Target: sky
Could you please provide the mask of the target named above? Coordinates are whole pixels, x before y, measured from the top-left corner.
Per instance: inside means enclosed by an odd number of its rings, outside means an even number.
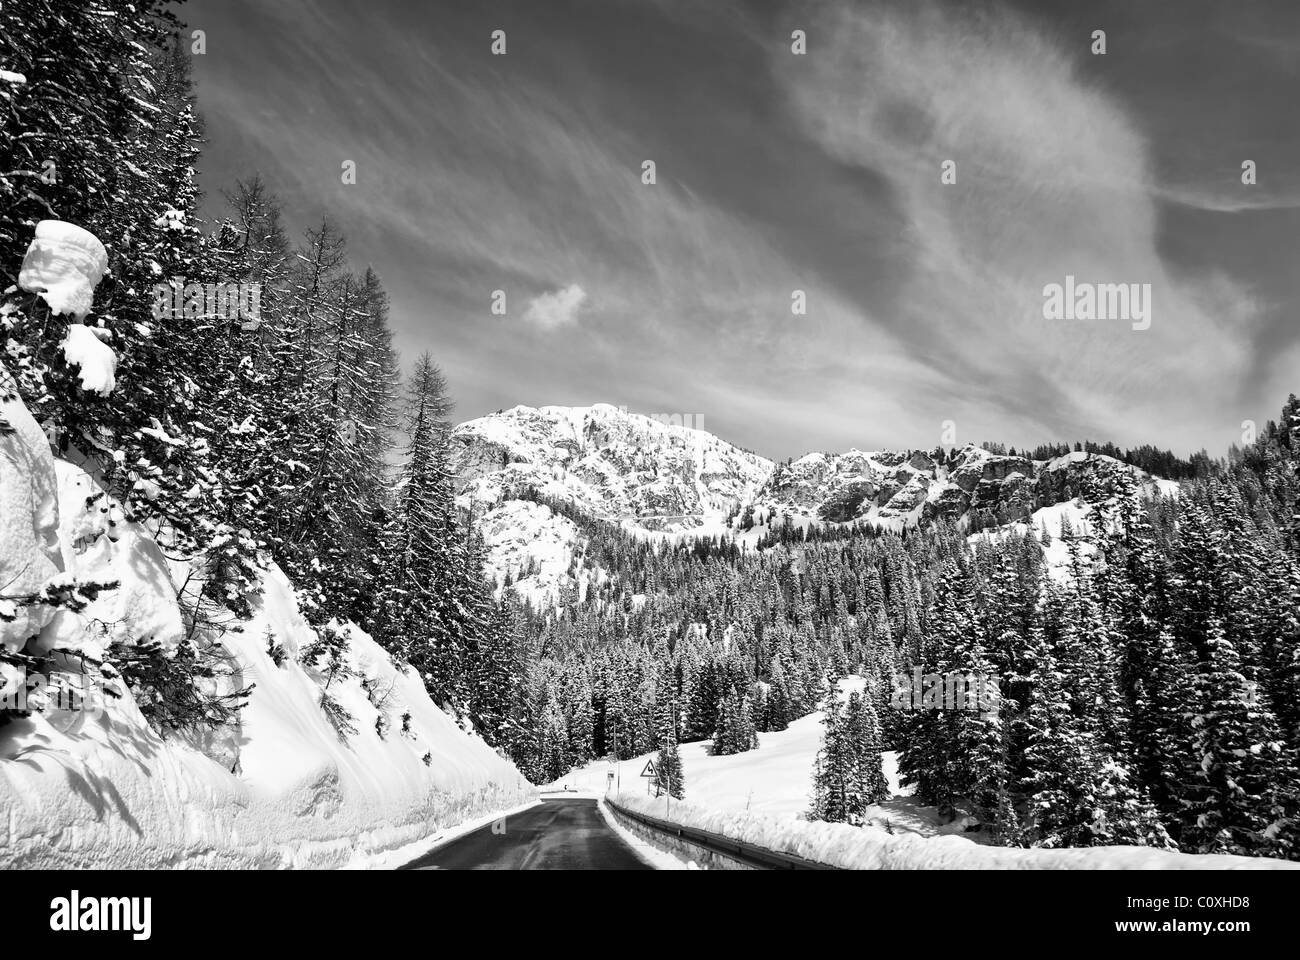
[[[463,420],[515,405],[608,403],[641,413],[678,413],[729,441],[777,459],[814,450],[913,448],[991,440],[1018,447],[1088,438],[1220,454],[1242,437],[1244,419],[1263,425],[1300,386],[1300,5],[1290,0],[1070,0],[781,2],[777,0],[191,0],[180,16],[207,39],[194,71],[208,141],[199,172],[212,214],[232,181],[259,172],[281,198],[295,234],[328,214],[345,231],[356,270],[373,264],[392,298],[391,323],[405,363],[427,349],[446,372]],[[1124,319],[1046,319],[1044,289],[1070,276],[1083,283],[1150,284],[1150,327]],[[505,31],[505,55],[492,54],[495,30]],[[1256,183],[1241,182],[1245,160],[1254,161]],[[505,292],[505,315],[492,313],[495,291]],[[1093,53],[1095,30],[1104,30],[1106,53]],[[804,31],[806,53],[794,53],[793,31]],[[356,163],[355,183],[343,183],[344,161]],[[806,313],[793,312],[794,291],[803,291]],[[644,183],[644,161],[654,161],[655,183]]]

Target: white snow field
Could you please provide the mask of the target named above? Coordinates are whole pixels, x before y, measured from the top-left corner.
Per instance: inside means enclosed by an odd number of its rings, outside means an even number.
[[[743,813],[759,813],[783,819],[798,819],[809,809],[814,758],[820,745],[822,712],[818,711],[791,722],[785,731],[759,734],[760,746],[757,750],[725,756],[711,756],[711,740],[679,744],[686,783],[686,796],[692,803],[705,808]],[[882,828],[928,836],[962,827],[941,825],[933,809],[917,805],[898,783],[895,753],[884,754],[886,776],[894,798],[870,809],[869,818]],[[609,770],[616,771],[615,786],[621,785],[621,795],[644,793],[646,781],[638,777],[653,753],[612,765],[603,759],[578,768],[541,790],[563,790],[589,796],[605,794]],[[854,676],[840,680],[841,697],[863,688],[862,678]],[[664,800],[658,800],[658,815],[663,816]]]
[[[203,737],[158,736],[121,680],[98,681],[121,694],[76,705],[38,690],[0,730],[0,868],[351,867],[390,865],[402,852],[466,820],[516,807],[537,795],[515,767],[432,702],[417,675],[400,668],[369,636],[351,624],[334,625],[349,634],[346,673],[328,682],[328,692],[351,716],[355,731],[341,737],[319,706],[326,680],[296,658],[317,635],[301,617],[292,587],[276,567],[268,569],[251,619],[222,637],[235,684],[254,687],[237,724]],[[45,434],[16,394],[13,378],[0,362],[0,643],[5,651],[51,654],[65,673],[81,674],[82,655],[98,659],[111,643],[177,645],[186,629],[176,597],[190,572],[188,564],[169,560],[147,530],[127,521],[90,472],[53,456]],[[91,235],[41,225],[22,274],[59,312],[82,313],[102,270]],[[67,343],[68,360],[81,366],[83,389],[111,391],[112,349],[85,327]],[[79,611],[31,599],[54,586],[118,581]],[[0,705],[12,706],[29,682],[18,666],[0,662]]]
[[[685,802],[649,796],[639,774],[653,754],[621,762],[617,780],[622,789],[611,793],[616,802],[646,814],[751,842],[760,846],[851,869],[1300,869],[1300,864],[1272,859],[1230,856],[1200,856],[1120,846],[1071,849],[1015,849],[986,845],[963,835],[961,820],[943,825],[934,809],[916,804],[898,782],[896,754],[885,753],[885,772],[893,797],[869,809],[867,827],[806,821],[814,760],[820,741],[822,713],[818,711],[791,723],[786,731],[759,734],[759,749],[729,756],[709,756],[710,741],[680,744],[685,784]],[[566,788],[582,792],[605,791],[610,764],[604,759],[576,769],[543,790]],[[861,678],[851,677],[841,681],[841,695],[861,687]]]

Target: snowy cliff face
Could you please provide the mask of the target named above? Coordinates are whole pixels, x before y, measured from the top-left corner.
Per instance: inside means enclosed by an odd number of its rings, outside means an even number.
[[[523,500],[507,500],[478,516],[477,528],[483,538],[485,550],[485,571],[490,580],[499,586],[508,582],[524,598],[537,606],[544,606],[558,600],[562,589],[580,589],[580,574],[574,561],[584,551],[584,538],[570,518],[555,513],[545,505]]]
[[[460,424],[451,435],[459,505],[472,510],[486,542],[488,572],[501,585],[508,577],[526,598],[555,600],[561,588],[583,589],[584,581],[573,560],[582,551],[582,538],[573,522],[545,505],[518,499],[529,488],[583,517],[616,523],[635,534],[656,537],[722,533],[726,528],[726,517],[752,496],[770,473],[772,462],[731,445],[706,432],[597,404],[590,407],[520,407]]]
[[[233,671],[230,685],[255,685],[237,725],[204,737],[161,737],[148,725],[130,689],[81,658],[99,658],[111,643],[176,645],[186,630],[176,594],[189,569],[168,559],[145,529],[125,521],[118,506],[85,469],[53,457],[45,436],[11,388],[9,374],[0,363],[0,597],[0,643],[9,655],[31,654],[80,679],[88,669],[88,701],[50,697],[45,675],[11,663],[0,663],[0,706],[17,704],[21,687],[27,713],[0,717],[0,865],[4,868],[104,868],[358,866],[391,862],[445,827],[517,804],[534,793],[516,769],[431,702],[419,678],[393,661],[368,635],[348,623],[337,627],[348,635],[346,670],[329,681],[329,693],[350,715],[354,731],[342,736],[320,708],[325,679],[297,656],[316,636],[299,612],[293,588],[274,566],[267,573],[251,619],[219,638]],[[93,582],[118,583],[78,609],[22,599]]]
[[[587,516],[632,524],[646,531],[684,532],[698,529],[722,517],[753,493],[771,470],[771,462],[726,443],[704,431],[663,422],[602,404],[589,407],[520,407],[459,425],[453,433],[454,459],[461,494],[476,505],[495,506],[511,492],[531,486],[547,496],[568,503]]]
[[[1082,494],[1090,480],[1104,485],[1119,472],[1127,472],[1154,491],[1168,492],[1178,485],[1153,479],[1141,470],[1104,455],[1077,452],[1048,461],[1032,461],[1023,457],[995,454],[974,445],[966,445],[945,466],[923,451],[883,451],[866,453],[854,450],[844,454],[811,453],[786,465],[779,464],[752,501],[757,519],[769,525],[787,515],[804,523],[866,522],[895,530],[945,520],[961,524],[977,509],[1012,520],[1027,517],[1037,509],[1067,502]]]
[[[554,602],[562,589],[583,590],[586,581],[579,562],[585,542],[575,523],[546,506],[519,498],[530,487],[585,519],[612,521],[638,536],[675,539],[730,534],[751,542],[788,516],[796,526],[862,522],[896,530],[945,520],[965,525],[974,511],[1008,522],[1031,517],[1035,511],[1072,501],[1094,480],[1104,485],[1119,471],[1127,471],[1154,493],[1178,488],[1107,456],[1077,452],[1048,461],[996,454],[970,444],[938,462],[933,451],[850,451],[840,454],[812,453],[780,465],[735,447],[704,431],[675,426],[600,404],[590,407],[518,407],[461,424],[452,434],[460,506],[473,511],[486,544],[488,573],[500,585],[511,582],[528,600]],[[755,525],[741,527],[747,513]]]
[[[868,520],[887,526],[915,525],[921,514],[921,508],[933,495],[936,482],[936,464],[922,452],[864,451],[851,450],[843,454],[811,453],[776,468],[754,499],[755,516],[762,522],[769,523],[786,515],[818,523],[837,523]]]

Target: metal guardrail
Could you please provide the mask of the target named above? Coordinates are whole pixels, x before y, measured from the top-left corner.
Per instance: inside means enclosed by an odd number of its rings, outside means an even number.
[[[842,868],[784,853],[769,850],[743,841],[632,811],[606,797],[606,802],[616,813],[648,828],[760,869],[795,870],[837,870]]]

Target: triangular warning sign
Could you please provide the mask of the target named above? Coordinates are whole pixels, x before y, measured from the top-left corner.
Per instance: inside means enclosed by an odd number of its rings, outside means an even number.
[[[644,769],[639,776],[643,777],[654,777],[656,774],[656,770],[652,759],[648,759]]]

